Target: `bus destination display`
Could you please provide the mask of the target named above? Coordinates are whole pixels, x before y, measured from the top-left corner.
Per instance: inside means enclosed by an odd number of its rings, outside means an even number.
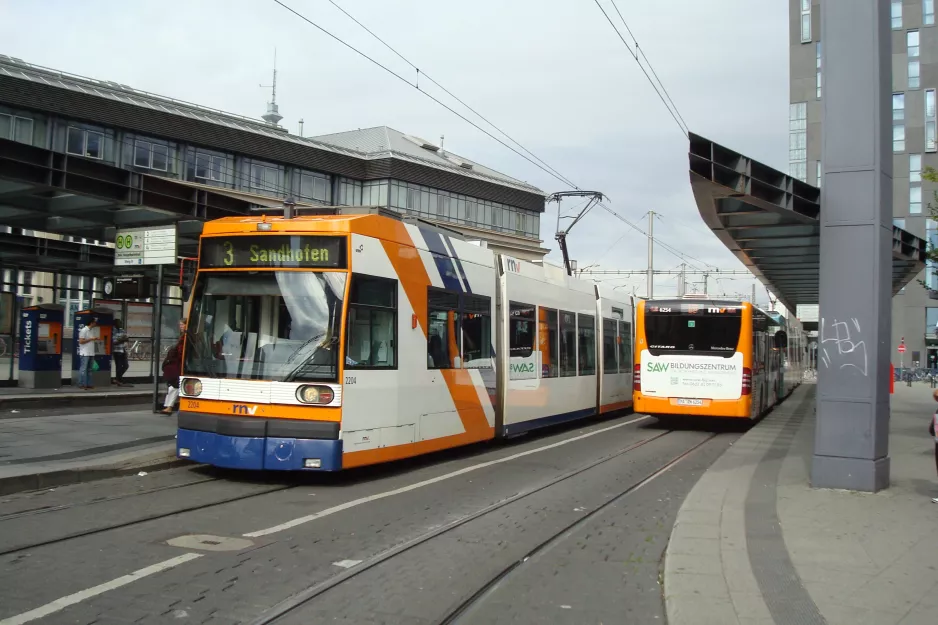
[[[260,236],[208,237],[202,239],[199,263],[200,268],[255,268],[259,269],[280,268],[326,268],[330,269],[345,268],[346,264],[345,251],[345,238],[324,236],[287,236],[272,235]]]

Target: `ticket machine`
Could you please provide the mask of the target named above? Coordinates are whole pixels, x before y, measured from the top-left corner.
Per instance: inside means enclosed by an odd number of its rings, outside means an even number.
[[[95,361],[97,365],[97,371],[92,366],[91,379],[92,386],[102,388],[109,388],[111,384],[111,366],[113,314],[109,309],[101,308],[95,308],[76,312],[73,321],[72,354],[72,367],[71,378],[73,386],[77,386],[79,381],[80,356],[79,351],[79,332],[93,319],[97,320],[97,325],[93,330],[93,336],[101,340],[95,344]]]
[[[24,388],[59,388],[62,383],[62,356],[64,309],[60,304],[42,304],[24,308],[20,316],[19,341],[19,367],[18,386]]]

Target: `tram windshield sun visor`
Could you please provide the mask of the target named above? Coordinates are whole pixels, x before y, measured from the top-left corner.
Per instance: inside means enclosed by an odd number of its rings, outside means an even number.
[[[649,351],[652,355],[675,354],[732,357],[735,353],[740,339],[741,323],[741,309],[717,313],[707,313],[705,308],[701,312],[692,314],[682,310],[668,311],[646,311],[644,327]]]
[[[184,372],[188,375],[236,379],[257,379],[279,381],[336,381],[338,373],[338,346],[343,301],[347,276],[344,272],[306,272],[285,271],[279,272],[202,274],[197,284],[187,336]]]

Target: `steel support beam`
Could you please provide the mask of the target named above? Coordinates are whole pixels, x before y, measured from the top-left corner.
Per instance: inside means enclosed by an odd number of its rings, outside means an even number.
[[[825,0],[820,5],[825,80],[823,104],[822,152],[825,181],[821,192],[819,366],[815,444],[812,468],[812,486],[873,492],[889,487],[890,467],[888,452],[892,253],[892,154],[890,141],[892,77],[890,2],[886,0]]]

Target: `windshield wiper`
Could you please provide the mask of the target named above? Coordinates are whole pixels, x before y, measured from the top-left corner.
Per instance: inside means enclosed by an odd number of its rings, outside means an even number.
[[[338,341],[334,338],[326,342],[322,342],[315,346],[305,358],[284,377],[284,382],[292,382],[298,376],[300,372],[312,359],[319,351],[324,346],[328,343],[334,344]],[[320,341],[328,334],[324,332],[304,342],[284,364],[292,362],[294,356],[301,350],[314,341]]]

